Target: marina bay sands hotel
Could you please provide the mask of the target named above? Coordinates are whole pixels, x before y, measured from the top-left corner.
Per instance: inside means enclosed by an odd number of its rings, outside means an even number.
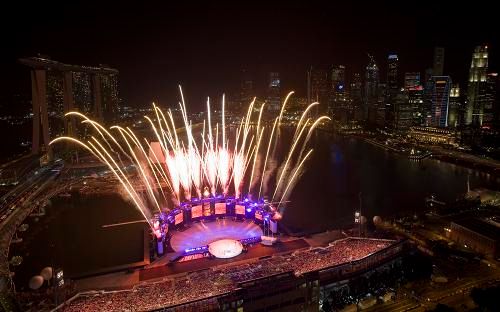
[[[37,154],[49,151],[49,141],[60,135],[71,135],[84,136],[84,128],[77,126],[75,118],[65,118],[64,113],[71,111],[78,111],[95,120],[106,123],[112,121],[118,114],[118,70],[102,65],[95,67],[81,66],[65,64],[42,57],[19,58],[19,63],[30,67],[31,73],[33,120],[32,153]]]

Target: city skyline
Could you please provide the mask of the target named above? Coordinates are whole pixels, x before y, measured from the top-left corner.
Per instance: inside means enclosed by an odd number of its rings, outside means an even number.
[[[265,93],[269,72],[280,72],[282,91],[294,90],[306,97],[306,73],[309,67],[329,67],[333,65],[345,65],[348,82],[354,72],[362,72],[368,62],[367,53],[372,54],[380,68],[383,82],[387,76],[386,59],[389,53],[397,54],[400,62],[398,70],[401,85],[403,72],[420,72],[422,76],[426,68],[432,67],[435,46],[445,47],[444,74],[452,76],[454,82],[466,84],[471,54],[475,46],[485,44],[490,46],[490,69],[496,71],[497,45],[491,20],[483,16],[480,23],[466,23],[477,26],[463,26],[462,19],[468,16],[466,7],[455,7],[457,14],[442,14],[450,8],[445,4],[433,4],[433,10],[424,10],[424,4],[406,11],[402,6],[385,4],[369,5],[359,8],[353,5],[329,5],[297,4],[284,7],[279,4],[241,9],[229,5],[219,6],[169,5],[162,7],[140,6],[136,8],[125,7],[115,12],[112,6],[98,7],[71,4],[61,7],[34,7],[26,9],[25,23],[6,36],[8,42],[16,42],[3,52],[2,62],[11,79],[1,87],[13,92],[29,91],[28,75],[15,60],[20,57],[34,56],[38,53],[49,55],[52,59],[73,64],[95,65],[106,63],[120,70],[121,97],[131,105],[148,105],[153,99],[168,106],[177,103],[176,85],[180,82],[192,95],[187,104],[202,108],[206,96],[219,96],[239,91],[242,70],[246,69],[254,81],[254,92]],[[440,18],[450,27],[445,30],[428,25],[425,21]],[[46,13],[43,18],[35,16],[37,8]],[[136,10],[143,13],[140,17],[132,14]],[[409,44],[400,43],[410,37]],[[473,16],[468,20],[480,19]]]

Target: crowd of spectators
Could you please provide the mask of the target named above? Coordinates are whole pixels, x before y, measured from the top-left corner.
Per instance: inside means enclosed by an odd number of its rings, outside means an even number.
[[[237,288],[238,283],[286,272],[292,272],[298,276],[305,273],[330,267],[364,258],[391,245],[394,241],[371,239],[346,238],[335,242],[324,248],[313,248],[297,251],[288,255],[278,255],[265,259],[261,259],[248,263],[219,267],[191,273],[186,276],[169,278],[156,282],[149,282],[136,285],[132,290],[108,292],[104,291],[81,294],[69,302],[61,309],[68,312],[75,311],[145,311],[205,299],[229,292]],[[207,307],[216,303],[212,302],[208,299]]]

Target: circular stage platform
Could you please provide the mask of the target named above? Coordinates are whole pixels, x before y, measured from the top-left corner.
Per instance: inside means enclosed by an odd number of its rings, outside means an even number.
[[[231,258],[241,254],[243,249],[243,245],[239,241],[231,239],[222,239],[209,244],[209,250],[210,254],[211,254],[217,258]]]
[[[249,238],[257,237],[261,237],[263,234],[261,227],[250,220],[242,221],[239,222],[228,219],[217,219],[219,220],[208,222],[203,222],[203,221],[191,224],[190,227],[182,231],[171,231],[172,236],[170,240],[170,246],[177,252],[183,252],[188,249],[205,246],[217,241],[225,239],[236,240],[236,241]]]

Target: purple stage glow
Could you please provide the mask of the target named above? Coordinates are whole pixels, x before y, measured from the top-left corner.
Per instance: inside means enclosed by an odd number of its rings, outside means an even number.
[[[241,254],[243,249],[243,245],[239,241],[231,239],[222,239],[209,244],[209,250],[210,254],[211,254],[217,258],[232,258]]]
[[[257,237],[260,238],[263,234],[261,227],[250,220],[239,222],[228,219],[223,219],[211,222],[200,222],[192,224],[191,226],[183,231],[175,231],[170,240],[170,245],[175,252],[183,252],[190,249],[208,245],[216,241],[224,239],[241,240]]]

